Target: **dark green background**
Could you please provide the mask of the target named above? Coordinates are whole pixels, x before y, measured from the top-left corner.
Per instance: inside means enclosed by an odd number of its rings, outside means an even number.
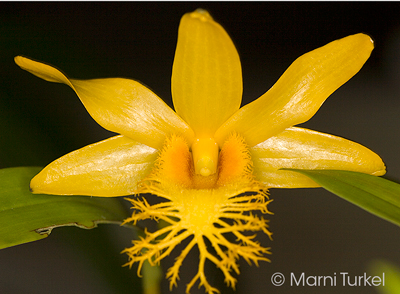
[[[170,78],[180,16],[199,7],[208,9],[215,19],[223,25],[235,42],[242,61],[245,104],[267,91],[290,64],[300,55],[341,37],[361,32],[369,34],[375,41],[376,48],[361,72],[332,95],[305,127],[345,137],[367,146],[382,156],[388,168],[387,178],[400,182],[399,135],[400,118],[400,8],[399,3],[194,3],[0,3],[0,168],[18,166],[45,165],[64,154],[113,135],[96,124],[86,112],[76,96],[67,86],[45,82],[18,68],[13,61],[14,56],[22,55],[46,62],[63,70],[68,76],[77,78],[126,77],[139,80],[151,88],[171,105]],[[270,277],[277,270],[289,277],[290,273],[312,275],[331,275],[345,271],[353,275],[363,275],[372,259],[383,258],[400,265],[400,228],[377,218],[321,189],[273,190],[269,191],[274,200],[270,208],[276,214],[270,218],[274,239],[273,243],[261,234],[259,239],[266,246],[272,246],[272,263],[249,267],[243,260],[236,293],[377,293],[369,287],[309,287],[271,286]],[[74,228],[57,229],[45,240],[18,246],[0,251],[0,293],[132,293],[132,285],[126,279],[136,272],[118,268],[126,258],[118,253],[131,243],[129,230],[109,225],[92,231],[85,231]],[[178,288],[172,293],[184,293],[185,285],[195,273],[196,257],[195,251],[191,261],[186,262]],[[120,277],[119,288],[115,290],[115,279],[104,278],[103,273]],[[211,268],[210,281],[215,284],[220,277]],[[164,291],[168,293],[167,282],[163,282]],[[114,260],[114,264],[107,266],[108,259]],[[222,288],[222,293],[230,293],[228,289]],[[111,268],[108,274],[103,268]]]

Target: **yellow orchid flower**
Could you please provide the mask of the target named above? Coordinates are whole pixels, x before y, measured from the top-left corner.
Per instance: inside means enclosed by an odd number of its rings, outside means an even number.
[[[139,262],[139,274],[145,260],[154,265],[171,253],[180,242],[189,238],[189,242],[167,273],[171,288],[178,282],[180,266],[191,249],[197,245],[200,254],[197,274],[187,286],[187,294],[197,281],[209,293],[220,292],[208,283],[204,271],[205,260],[212,261],[224,274],[226,283],[234,289],[236,281],[231,272],[239,273],[237,261],[241,256],[248,262],[268,261],[269,248],[263,247],[244,232],[249,231],[262,231],[271,237],[266,220],[251,211],[268,212],[267,188],[319,187],[316,183],[302,175],[281,168],[312,169],[334,169],[354,171],[383,176],[385,167],[380,157],[365,147],[345,139],[293,126],[306,121],[313,116],[328,96],[358,72],[369,57],[373,47],[372,38],[363,34],[357,34],[335,41],[302,56],[293,63],[270,90],[253,102],[241,108],[242,86],[241,66],[239,56],[230,38],[223,28],[204,9],[183,15],[179,28],[178,40],[172,72],[172,94],[175,112],[150,90],[138,82],[129,79],[117,78],[85,80],[70,79],[54,67],[19,56],[14,59],[20,67],[47,81],[67,84],[75,91],[91,116],[104,128],[120,134],[68,154],[48,165],[31,181],[32,193],[110,197],[136,194],[135,198],[129,198],[135,212],[125,223],[149,219],[164,220],[168,225],[154,232],[145,231],[146,237],[133,241],[133,247],[124,250],[130,258],[129,265]],[[151,205],[141,194],[150,193],[163,198],[163,202]],[[211,245],[215,251],[206,249]]]

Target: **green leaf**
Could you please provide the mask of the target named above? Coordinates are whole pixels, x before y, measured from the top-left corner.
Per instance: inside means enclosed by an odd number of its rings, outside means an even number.
[[[160,284],[163,277],[163,273],[160,266],[159,265],[155,265],[153,266],[146,260],[143,265],[143,293],[146,294],[160,294],[161,292],[161,286]]]
[[[357,172],[333,170],[309,170],[287,169],[293,171],[306,175],[327,190],[360,207],[371,213],[395,224],[400,226],[400,184],[388,180],[383,178]]]
[[[15,168],[0,169],[0,249],[45,238],[50,234],[52,229],[61,226],[76,226],[81,228],[90,229],[96,227],[98,223],[115,223],[119,224],[130,215],[118,198],[105,198],[82,196],[63,196],[32,194],[29,190],[29,183],[32,177],[42,169],[38,167],[19,167]]]
[[[400,268],[395,265],[391,262],[384,260],[373,260],[369,265],[369,269],[373,275],[382,277],[384,274],[384,284],[376,288],[377,292],[383,294],[396,294],[400,293]]]

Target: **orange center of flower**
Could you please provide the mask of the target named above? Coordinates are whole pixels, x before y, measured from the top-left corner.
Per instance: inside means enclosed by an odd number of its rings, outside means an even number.
[[[212,189],[231,184],[246,183],[251,182],[251,169],[252,163],[247,146],[244,140],[241,136],[234,134],[226,140],[220,151],[218,146],[213,138],[200,138],[196,140],[191,147],[191,150],[183,137],[174,135],[166,140],[163,150],[161,151],[152,173],[146,180],[153,180],[157,179],[157,182],[161,182],[165,185],[172,185],[187,189]]]

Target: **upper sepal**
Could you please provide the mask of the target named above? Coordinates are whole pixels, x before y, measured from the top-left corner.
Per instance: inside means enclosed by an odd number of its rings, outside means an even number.
[[[179,27],[177,44],[172,73],[172,96],[175,109],[180,116],[190,125],[198,137],[212,137],[217,129],[234,113],[239,109],[242,97],[242,75],[239,55],[231,39],[221,25],[214,21],[207,11],[199,9],[183,16]]]

